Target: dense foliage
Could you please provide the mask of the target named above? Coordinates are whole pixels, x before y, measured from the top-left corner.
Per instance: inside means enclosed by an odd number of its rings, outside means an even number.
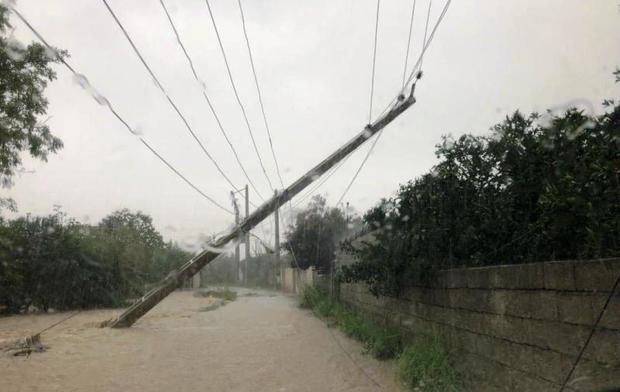
[[[307,208],[296,215],[295,223],[287,229],[285,235],[286,241],[282,246],[294,255],[292,267],[297,267],[305,269],[311,266],[321,270],[329,270],[330,266],[334,259],[338,241],[351,231],[356,222],[351,218],[347,218],[341,209],[327,207],[325,198],[317,194],[312,199]]]
[[[39,119],[47,112],[48,102],[43,93],[49,82],[55,79],[56,75],[50,65],[67,53],[49,50],[41,44],[33,43],[26,47],[11,36],[8,18],[9,10],[0,3],[0,187],[10,186],[15,172],[21,165],[21,153],[26,150],[32,157],[45,160],[49,153],[53,153],[62,148],[61,140],[52,135],[48,126]],[[0,211],[4,208],[15,209],[14,201],[0,198]]]
[[[529,262],[548,260],[593,258],[620,255],[620,107],[608,99],[606,114],[594,117],[574,108],[559,115],[552,114],[524,116],[518,111],[493,128],[489,136],[464,135],[456,140],[445,136],[436,151],[439,162],[430,172],[401,186],[394,197],[385,200],[365,214],[365,224],[381,230],[374,231],[377,241],[353,247],[350,242],[344,245],[345,250],[355,255],[358,262],[342,269],[344,281],[365,281],[376,295],[398,295],[402,288],[413,279],[427,278],[434,270],[442,268]]]
[[[13,220],[0,220],[0,313],[20,313],[34,308],[43,311],[118,305],[126,300],[143,294],[148,285],[161,279],[171,270],[189,259],[190,255],[172,243],[165,243],[153,226],[151,218],[141,212],[131,213],[127,209],[112,213],[95,226],[82,224],[58,211],[54,214],[46,217],[23,217]]]

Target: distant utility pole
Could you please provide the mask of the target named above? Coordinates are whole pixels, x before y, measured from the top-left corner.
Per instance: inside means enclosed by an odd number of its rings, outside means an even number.
[[[281,264],[280,255],[280,243],[279,220],[279,206],[277,206],[274,212],[275,228],[275,233],[274,246],[275,258],[274,275],[275,275],[275,271],[280,271],[281,282],[283,283],[284,272],[284,268]],[[274,286],[277,286],[277,280],[275,276],[274,276]]]
[[[406,96],[399,96],[398,100],[389,110],[373,123],[368,125],[358,134],[286,188],[265,202],[252,213],[247,215],[237,226],[209,243],[210,248],[221,248],[236,239],[246,237],[248,232],[274,212],[280,206],[287,202],[302,191],[315,180],[363,144],[374,135],[384,128],[407,109],[415,103],[414,92],[415,84],[413,84],[410,94]],[[172,292],[186,279],[196,274],[206,265],[218,257],[220,253],[206,248],[177,269],[173,270],[155,287],[139,299],[115,319],[109,322],[109,326],[115,328],[129,327]],[[246,193],[246,207],[248,199]],[[245,210],[249,212],[249,207]]]
[[[240,257],[240,251],[239,242],[237,242],[235,248],[235,265],[236,281],[239,282],[241,281]],[[239,210],[235,193],[235,191],[231,191],[232,202],[235,215],[235,225],[239,225]]]
[[[248,268],[248,263],[250,255],[250,239],[249,230],[245,234],[245,248],[244,271],[243,275],[244,281],[244,286],[247,286]],[[245,219],[247,220],[250,214],[249,211],[249,193],[248,186],[246,183],[245,188]]]

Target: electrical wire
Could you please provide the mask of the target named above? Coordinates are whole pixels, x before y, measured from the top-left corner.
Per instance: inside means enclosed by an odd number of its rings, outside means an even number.
[[[233,188],[235,188],[235,186],[229,178],[223,171],[217,162],[208,151],[201,141],[199,139],[185,117],[171,98],[157,77],[143,57],[131,38],[127,31],[114,12],[106,0],[102,0],[102,1],[112,17],[119,27],[135,53],[155,83],[158,88],[164,95],[171,106],[184,124],[186,128],[205,154],[214,165],[218,171]]]
[[[414,18],[416,6],[416,0],[413,0],[413,3],[411,15],[409,28],[408,39],[407,43],[405,59],[403,73],[402,86],[404,86],[405,85],[406,77],[410,47],[412,35],[412,31],[414,22]]]
[[[383,128],[377,135],[371,146],[360,164],[357,170],[338,200],[336,204],[337,207],[346,195],[357,178],[368,159],[372,153],[381,136],[383,132]]]
[[[421,67],[422,59],[424,55],[429,47],[432,41],[439,26],[443,20],[448,10],[452,0],[447,0],[446,3],[431,32],[424,44],[418,59],[404,84],[398,94],[394,97],[377,118],[379,118],[386,114],[390,110],[391,110],[398,101],[400,96],[402,96],[413,79],[418,77],[421,73]]]
[[[405,88],[416,74],[416,69],[422,69],[424,55],[439,25],[443,19],[450,5],[451,0],[447,1],[436,23],[430,36],[427,37],[432,1],[433,0],[429,0],[429,4],[426,21],[424,40],[423,39],[424,45],[422,50],[411,74],[408,80],[403,85],[403,87],[399,96],[403,93]],[[372,153],[384,130],[381,130],[377,136],[357,170],[336,204],[339,205],[348,192]],[[382,115],[399,99],[395,98],[381,115]],[[413,22],[413,10],[412,12],[411,25]],[[417,72],[418,79],[422,75]],[[405,71],[406,69],[406,64],[407,60],[405,60]]]
[[[205,0],[210,17],[215,31],[218,42],[225,64],[229,80],[231,84],[234,94],[242,112],[251,140],[253,146],[257,156],[264,175],[272,191],[276,191],[275,190],[265,168],[259,151],[244,107],[238,93],[225,52],[213,13],[210,5],[209,0]]]
[[[312,188],[301,197],[293,206],[294,208],[302,203],[309,197],[314,194],[316,190],[322,186],[333,174],[343,166],[345,162],[349,159],[350,155],[347,155],[340,163],[329,171],[329,173],[326,172],[324,177]]]
[[[177,29],[165,5],[163,0],[159,0],[169,22],[178,43],[188,62],[189,66],[196,81],[201,89],[202,94],[207,104],[217,123],[219,130],[224,137],[234,155],[235,158],[245,177],[256,193],[263,201],[265,200],[258,191],[254,183],[248,174],[240,159],[238,154],[234,146],[230,140],[222,124],[220,119],[215,110],[206,92],[206,88],[204,84],[197,74],[194,64],[186,48],[181,39]]]
[[[426,40],[419,57],[409,76],[405,85],[401,91],[401,95],[405,90],[407,85],[415,78],[418,73],[419,68],[421,71],[422,61],[424,56],[428,48],[432,42],[435,36],[437,30],[439,26],[443,20],[451,4],[452,0],[447,0],[442,11],[435,24],[430,34]],[[430,4],[429,7],[430,10]]]
[[[369,117],[368,124],[372,123],[372,115],[373,101],[375,78],[376,59],[377,49],[378,27],[379,22],[380,0],[377,0],[376,14],[375,23],[374,46],[373,53],[372,70],[371,77],[371,87],[369,107]]]
[[[124,126],[131,134],[138,137],[142,144],[146,147],[162,162],[191,187],[204,197],[206,199],[219,208],[227,212],[232,214],[232,212],[207,195],[184,176],[166,160],[135,131],[118,113],[107,99],[100,95],[98,95],[97,101],[107,107],[110,111]],[[30,30],[51,52],[56,54],[57,60],[61,62],[66,68],[70,70],[75,77],[80,77],[84,78],[83,75],[78,73],[42,36],[28,21],[19,11],[12,6],[8,5],[11,9],[18,17]]]
[[[428,29],[432,5],[432,0],[429,0],[429,2],[425,27],[423,42],[425,43],[427,40]],[[420,59],[420,70],[422,67],[424,55],[424,50],[421,54]]]
[[[278,162],[273,145],[271,134],[266,115],[261,91],[259,85],[257,74],[255,68],[251,47],[248,36],[246,28],[245,18],[241,0],[238,0],[238,4],[241,16],[242,25],[247,48],[255,83],[263,119],[267,134],[273,159],[275,163],[277,174],[282,188],[284,188],[284,183],[281,175],[279,166]]]
[[[613,297],[620,282],[620,276],[618,276],[615,281],[607,298],[596,320],[592,326],[589,333],[587,338],[572,366],[569,372],[563,382],[558,392],[563,392],[567,386],[568,383],[581,359],[593,336],[611,301]]]
[[[82,310],[78,310],[58,321],[54,323],[53,323],[32,336],[36,336],[40,335],[49,330],[67,321],[82,312],[80,311]]]

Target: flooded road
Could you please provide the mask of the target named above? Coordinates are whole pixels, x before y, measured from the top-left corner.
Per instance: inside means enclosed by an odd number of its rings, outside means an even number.
[[[379,362],[364,354],[361,346],[325,324],[308,311],[299,309],[295,299],[271,292],[239,290],[238,299],[214,310],[211,298],[194,297],[191,291],[176,291],[129,329],[96,328],[97,323],[118,314],[119,310],[100,310],[83,312],[43,334],[40,341],[49,347],[47,352],[21,357],[0,356],[0,379],[2,392],[25,391],[229,391],[400,391],[392,363]],[[71,314],[64,313],[52,315],[17,316],[0,319],[0,342],[34,333]]]

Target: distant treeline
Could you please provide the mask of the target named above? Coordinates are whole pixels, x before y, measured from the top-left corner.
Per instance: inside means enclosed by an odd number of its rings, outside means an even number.
[[[346,281],[363,281],[368,283],[375,294],[396,295],[413,279],[430,277],[435,270],[444,268],[530,262],[563,259],[586,259],[620,255],[620,107],[612,101],[605,101],[606,114],[592,117],[577,109],[570,109],[561,114],[525,115],[517,112],[493,127],[490,136],[464,135],[455,140],[445,136],[435,152],[441,161],[427,173],[401,186],[394,197],[383,200],[364,215],[365,224],[376,229],[377,242],[354,248],[348,242],[342,247],[356,256],[358,263],[343,269],[342,278]]]
[[[44,217],[27,216],[11,220],[0,219],[0,313],[20,313],[35,309],[40,311],[115,306],[121,305],[129,299],[142,295],[148,286],[162,278],[171,270],[189,259],[191,255],[171,242],[166,243],[159,232],[153,227],[151,217],[140,212],[134,213],[127,210],[120,210],[109,215],[96,225],[89,225],[77,222],[59,211],[52,215]]]

